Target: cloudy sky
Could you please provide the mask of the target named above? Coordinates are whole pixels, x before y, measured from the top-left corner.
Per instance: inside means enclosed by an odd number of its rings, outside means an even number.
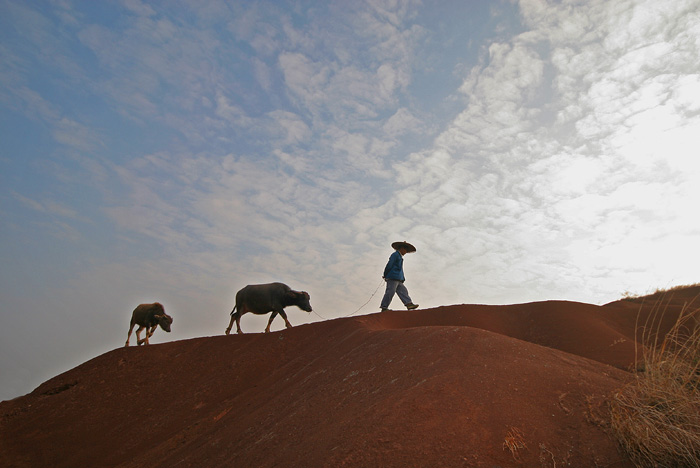
[[[465,303],[503,304],[556,299],[602,304],[621,297],[699,281],[700,242],[700,0],[352,1],[24,1],[0,1],[0,400],[26,394],[45,380],[124,343],[132,310],[138,303],[160,301],[174,318],[173,333],[155,332],[153,343],[222,334],[237,290],[247,284],[280,281],[309,292],[317,315],[288,308],[293,325],[379,310],[381,274],[395,240],[409,240],[419,249],[405,258],[406,284],[415,302],[425,307]],[[262,332],[267,318],[243,317],[243,331]]]

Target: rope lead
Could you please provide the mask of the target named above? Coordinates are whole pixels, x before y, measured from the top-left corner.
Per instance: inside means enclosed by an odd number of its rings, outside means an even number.
[[[383,278],[377,287],[368,300],[357,309],[353,312],[344,316],[338,317],[336,318],[343,318],[351,316],[357,313],[369,303],[379,290],[384,282]],[[314,309],[313,313],[319,317],[324,320],[330,320],[318,314]]]

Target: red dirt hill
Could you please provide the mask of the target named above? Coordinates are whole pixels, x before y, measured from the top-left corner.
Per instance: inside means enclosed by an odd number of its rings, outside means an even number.
[[[697,286],[648,301],[620,301],[603,306],[557,301],[501,306],[461,305],[411,312],[395,311],[310,324],[274,333],[207,337],[148,346],[114,349],[44,383],[28,395],[0,403],[0,467],[298,467],[633,467],[606,432],[605,398],[630,380],[628,369],[635,364],[635,328],[663,302],[666,312],[659,330],[664,333],[674,321],[684,304],[700,294]]]

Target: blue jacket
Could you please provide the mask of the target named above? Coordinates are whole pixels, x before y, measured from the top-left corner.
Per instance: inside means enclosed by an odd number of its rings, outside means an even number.
[[[384,270],[383,278],[390,279],[394,280],[405,281],[403,269],[403,258],[399,251],[394,251],[391,255],[387,264]]]

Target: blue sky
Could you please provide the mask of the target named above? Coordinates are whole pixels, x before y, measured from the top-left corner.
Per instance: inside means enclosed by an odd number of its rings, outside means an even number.
[[[558,298],[600,304],[634,293],[699,281],[700,119],[700,1],[413,1],[303,2],[263,1],[0,1],[0,375],[0,400],[25,394],[49,378],[124,343],[132,309],[141,302],[160,301],[174,318],[173,333],[155,332],[153,343],[224,333],[236,291],[247,284],[280,281],[309,292],[318,316],[290,308],[290,321],[295,325],[348,315],[366,302],[377,288],[394,240],[410,240],[419,250],[405,258],[406,285],[421,308],[463,303],[505,304]],[[243,331],[262,332],[267,318],[243,317]],[[378,311],[380,292],[359,313]]]

